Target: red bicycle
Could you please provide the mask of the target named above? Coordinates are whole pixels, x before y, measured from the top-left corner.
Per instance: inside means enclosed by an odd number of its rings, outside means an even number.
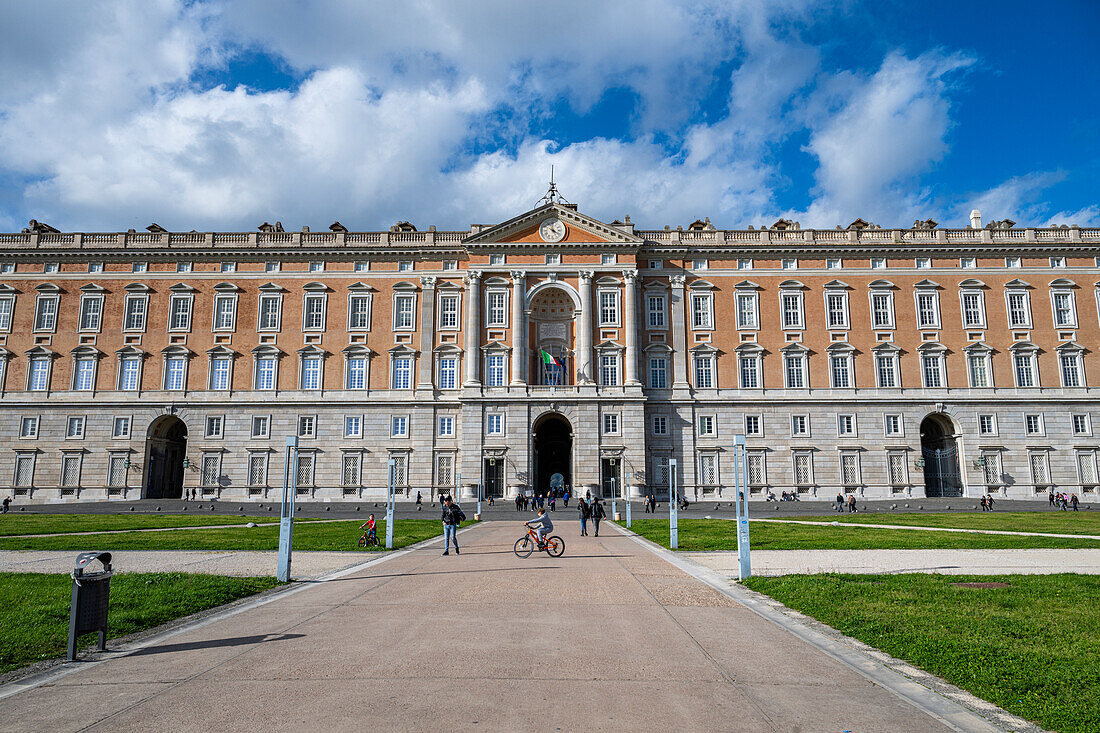
[[[517,556],[523,558],[529,557],[535,549],[544,550],[552,557],[561,557],[565,550],[565,541],[559,536],[554,535],[547,537],[540,548],[537,533],[533,528],[528,527],[527,534],[515,542],[514,551]]]

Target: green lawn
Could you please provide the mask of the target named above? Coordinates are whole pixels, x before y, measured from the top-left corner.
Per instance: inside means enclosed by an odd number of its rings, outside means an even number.
[[[263,591],[280,584],[274,577],[252,577],[242,578],[176,573],[123,574],[111,578],[111,604],[109,614],[109,637],[117,637],[154,627],[162,623]],[[0,573],[0,674],[41,660],[62,657],[66,653],[72,580],[65,574]],[[94,634],[81,637],[83,644],[93,644],[96,638]]]
[[[215,512],[186,514],[126,514],[106,515],[84,514],[42,514],[10,513],[0,516],[0,536],[141,529],[244,524],[250,522],[279,523],[279,514],[260,516],[242,516],[238,514],[227,514],[223,507],[221,516]],[[296,521],[316,521],[316,518],[304,519],[296,518]]]
[[[866,643],[932,673],[1046,729],[1067,732],[1100,731],[1100,577],[1077,575],[950,576],[926,574],[876,575],[829,575],[750,577],[745,585]],[[953,582],[1008,582],[1009,588],[960,588]]]
[[[126,532],[114,534],[15,538],[0,538],[0,550],[67,550],[78,551],[91,549],[112,551],[129,550],[276,550],[278,546],[279,526],[266,526],[252,528],[182,529],[169,532]],[[295,523],[294,550],[358,551],[359,526],[366,520]],[[426,519],[406,519],[395,522],[394,548],[401,548],[442,534],[441,521]],[[385,520],[380,520],[377,526],[378,538],[385,544]]]
[[[1100,512],[1090,511],[1079,512],[1044,511],[1040,512],[997,512],[906,514],[885,512],[873,513],[837,514],[817,516],[773,516],[767,513],[766,518],[826,522],[886,524],[967,529],[979,529],[1066,534],[1088,534],[1100,536]]]
[[[1095,548],[1100,547],[1100,540],[1052,538],[846,527],[826,524],[821,527],[773,522],[751,522],[750,527],[751,548],[756,550],[827,549],[928,549]],[[678,523],[679,550],[686,551],[737,550],[733,521],[716,519],[681,519]],[[669,543],[669,523],[667,519],[634,519],[631,527],[636,533],[667,548]]]

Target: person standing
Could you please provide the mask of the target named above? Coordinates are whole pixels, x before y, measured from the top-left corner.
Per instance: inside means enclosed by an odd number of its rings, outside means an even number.
[[[854,494],[849,496],[848,503],[848,509],[849,513],[857,513],[857,502]]]
[[[599,498],[597,497],[592,499],[590,507],[590,513],[594,531],[594,536],[598,537],[600,521],[606,516],[603,506]]]
[[[844,499],[842,494],[838,493],[836,497],[836,511],[843,514],[844,506]]]
[[[4,497],[2,504],[2,512],[0,512],[5,514],[8,513],[11,501],[11,497]],[[1076,504],[1075,506],[1075,512],[1076,510]]]
[[[1070,502],[1072,507],[1073,512],[1079,512],[1078,506],[1079,502],[1078,496],[1074,493],[1072,493]],[[5,506],[5,512],[7,509],[5,504]]]
[[[590,514],[590,510],[588,505],[583,498],[578,500],[577,505],[578,512],[581,528],[581,536],[587,536],[587,524]]]
[[[994,499],[991,494],[987,494],[986,499],[987,511],[993,512]]]
[[[416,503],[417,511],[422,511],[422,492],[418,490],[416,499]]]
[[[442,553],[444,556],[449,555],[450,544],[454,543],[455,554],[460,554],[459,545],[457,541],[457,532],[460,522],[466,518],[458,504],[454,504],[450,496],[446,496],[443,500],[442,518],[445,542],[445,551]]]
[[[570,498],[570,494],[568,488],[566,488],[563,494],[563,507],[568,509],[568,502]]]

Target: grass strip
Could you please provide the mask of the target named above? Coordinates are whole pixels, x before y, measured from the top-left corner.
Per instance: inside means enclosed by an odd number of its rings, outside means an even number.
[[[279,526],[265,526],[252,528],[236,527],[195,530],[182,529],[169,532],[128,532],[112,534],[7,538],[0,538],[0,550],[60,550],[81,551],[91,549],[111,551],[132,550],[278,550]],[[294,530],[294,549],[300,551],[378,551],[386,548],[358,548],[358,542],[364,520],[296,523]],[[394,549],[402,548],[442,534],[442,524],[439,520],[419,519],[396,520],[394,530]],[[379,520],[376,533],[384,546],[385,540],[385,520]]]
[[[1100,536],[1100,512],[1063,512],[1054,510],[1047,512],[998,512],[903,514],[878,512],[872,513],[841,514],[806,516],[780,516],[774,512],[760,511],[755,516],[771,519],[775,519],[863,524],[888,524],[914,526],[1069,534],[1088,534]]]
[[[120,573],[111,578],[109,637],[114,638],[154,627],[169,621],[255,594],[281,584],[274,577],[230,577],[176,573]],[[66,574],[0,573],[0,674],[41,660],[64,657],[67,645],[72,579]],[[80,637],[85,644],[95,643],[95,634]]]
[[[880,575],[847,575],[825,574],[749,578],[744,584],[857,639],[938,676],[1044,728],[1067,733],[1100,730],[1100,606],[1100,577],[1068,574],[1056,575],[956,576],[928,574]],[[1009,587],[971,588],[954,585],[961,582],[1006,583]]]
[[[193,514],[123,514],[109,515],[87,514],[16,514],[11,512],[0,516],[0,536],[125,530],[230,525],[252,522],[279,523],[279,514],[263,516],[243,516],[239,514],[226,514],[223,506],[223,514],[199,514],[199,509]],[[301,521],[316,521],[316,518],[308,518]]]
[[[862,529],[824,524],[820,527],[800,524],[754,522],[749,526],[752,550],[853,549],[981,549],[1100,548],[1100,540],[974,534],[866,528]],[[736,551],[735,522],[718,519],[682,519],[678,521],[678,549],[682,551]],[[635,519],[631,525],[634,532],[664,547],[669,547],[669,523],[667,519]]]

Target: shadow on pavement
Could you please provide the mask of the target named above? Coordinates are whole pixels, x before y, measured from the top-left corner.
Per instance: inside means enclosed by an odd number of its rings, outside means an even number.
[[[145,648],[134,652],[131,656],[138,656],[162,653],[167,653],[208,648],[214,648],[246,645],[300,638],[305,634],[283,634],[277,635],[265,634],[260,635],[215,639],[184,643],[160,645]]]

